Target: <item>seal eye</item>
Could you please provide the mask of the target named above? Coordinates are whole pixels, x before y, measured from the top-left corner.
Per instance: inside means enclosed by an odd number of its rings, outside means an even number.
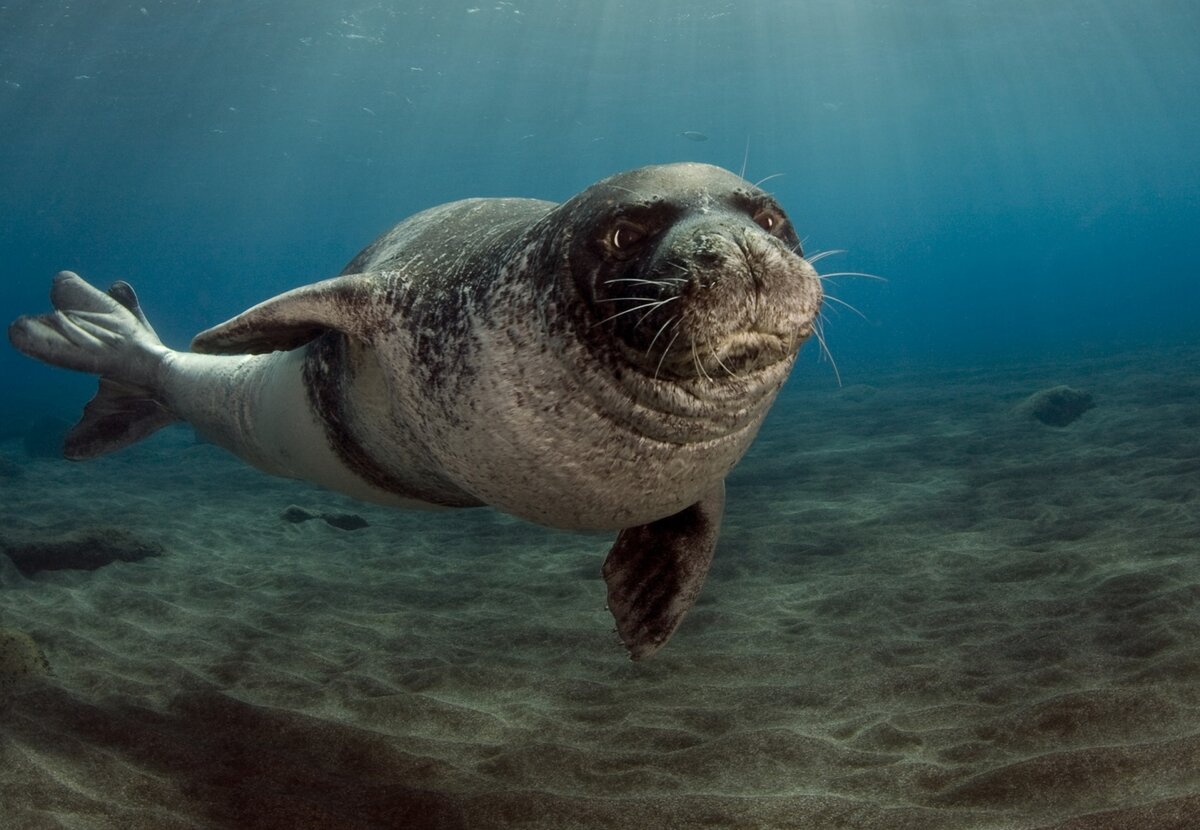
[[[763,229],[769,233],[774,233],[778,231],[784,223],[784,219],[780,213],[770,208],[765,208],[758,211],[753,217],[753,221]]]
[[[628,253],[641,241],[645,238],[646,234],[642,228],[629,222],[621,222],[610,232],[609,242],[614,250],[623,253]]]

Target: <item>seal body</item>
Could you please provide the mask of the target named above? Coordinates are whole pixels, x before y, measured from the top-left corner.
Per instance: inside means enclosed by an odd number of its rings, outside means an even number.
[[[101,374],[101,390],[68,440],[68,455],[87,458],[127,444],[176,417],[267,472],[313,481],[365,499],[404,506],[462,507],[488,504],[533,522],[560,528],[621,530],[604,570],[618,628],[634,656],[646,656],[665,642],[702,585],[719,527],[725,476],[746,451],[812,327],[822,299],[819,278],[804,258],[788,217],[770,196],[718,167],[682,164],[638,169],[601,181],[561,205],[530,199],[472,199],[431,208],[395,226],[356,257],[339,277],[279,295],[194,338],[191,352],[171,351],[159,343],[127,284],[101,293],[69,273],[57,278],[52,296],[57,313],[16,321],[9,334],[19,349],[50,362]]]

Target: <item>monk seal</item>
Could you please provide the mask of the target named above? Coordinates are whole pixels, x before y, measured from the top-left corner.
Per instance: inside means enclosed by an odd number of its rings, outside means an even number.
[[[618,633],[634,659],[650,656],[666,642],[696,598],[708,570],[724,510],[724,478],[747,449],[813,327],[822,301],[820,278],[803,256],[793,225],[774,197],[717,166],[684,163],[640,168],[602,180],[562,204],[530,199],[469,199],[431,208],[395,225],[354,258],[340,276],[286,292],[196,336],[188,353],[169,349],[159,340],[127,282],[101,292],[67,271],[53,280],[51,314],[21,317],[9,327],[10,340],[19,351],[50,364],[100,375],[100,389],[65,442],[67,458],[90,458],[123,447],[178,419],[187,420],[201,434],[267,473],[310,481],[370,501],[399,506],[464,507],[490,505],[531,522],[560,528],[618,530],[602,571]]]

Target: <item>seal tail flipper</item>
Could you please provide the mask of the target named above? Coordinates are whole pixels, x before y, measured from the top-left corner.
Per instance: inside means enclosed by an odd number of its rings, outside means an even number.
[[[83,417],[67,434],[64,446],[64,456],[69,459],[80,460],[97,457],[131,445],[179,419],[144,388],[101,377],[97,394],[85,407]]]
[[[55,310],[50,314],[20,317],[8,329],[9,340],[20,352],[49,364],[102,376],[98,393],[85,408],[83,417],[67,436],[64,453],[70,459],[90,458],[123,448],[178,419],[155,397],[154,381],[159,366],[167,351],[146,319],[131,285],[117,281],[106,294],[69,271],[56,275],[50,297]]]
[[[648,524],[622,530],[603,564],[603,576],[607,585],[608,606],[615,619],[618,633],[635,661],[651,656],[667,642],[699,595],[709,569],[719,533],[724,507],[724,484],[722,480],[698,502],[678,513]]]

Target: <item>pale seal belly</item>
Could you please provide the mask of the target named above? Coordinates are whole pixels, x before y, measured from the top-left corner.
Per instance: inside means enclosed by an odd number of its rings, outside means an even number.
[[[793,226],[773,197],[723,169],[697,164],[672,164],[629,171],[603,180],[562,204],[526,199],[471,199],[431,208],[393,227],[356,257],[339,277],[289,291],[195,337],[190,353],[163,347],[126,282],[101,292],[67,271],[54,279],[51,314],[20,318],[9,327],[10,340],[21,351],[48,363],[100,375],[100,390],[67,440],[66,456],[85,459],[123,447],[180,418],[248,462],[270,473],[311,481],[360,498],[400,506],[493,506],[529,521],[554,527],[619,531],[602,569],[618,631],[634,658],[649,656],[667,641],[698,594],[711,561],[723,512],[725,476],[745,453],[814,324],[822,298],[819,276],[804,258]]]

